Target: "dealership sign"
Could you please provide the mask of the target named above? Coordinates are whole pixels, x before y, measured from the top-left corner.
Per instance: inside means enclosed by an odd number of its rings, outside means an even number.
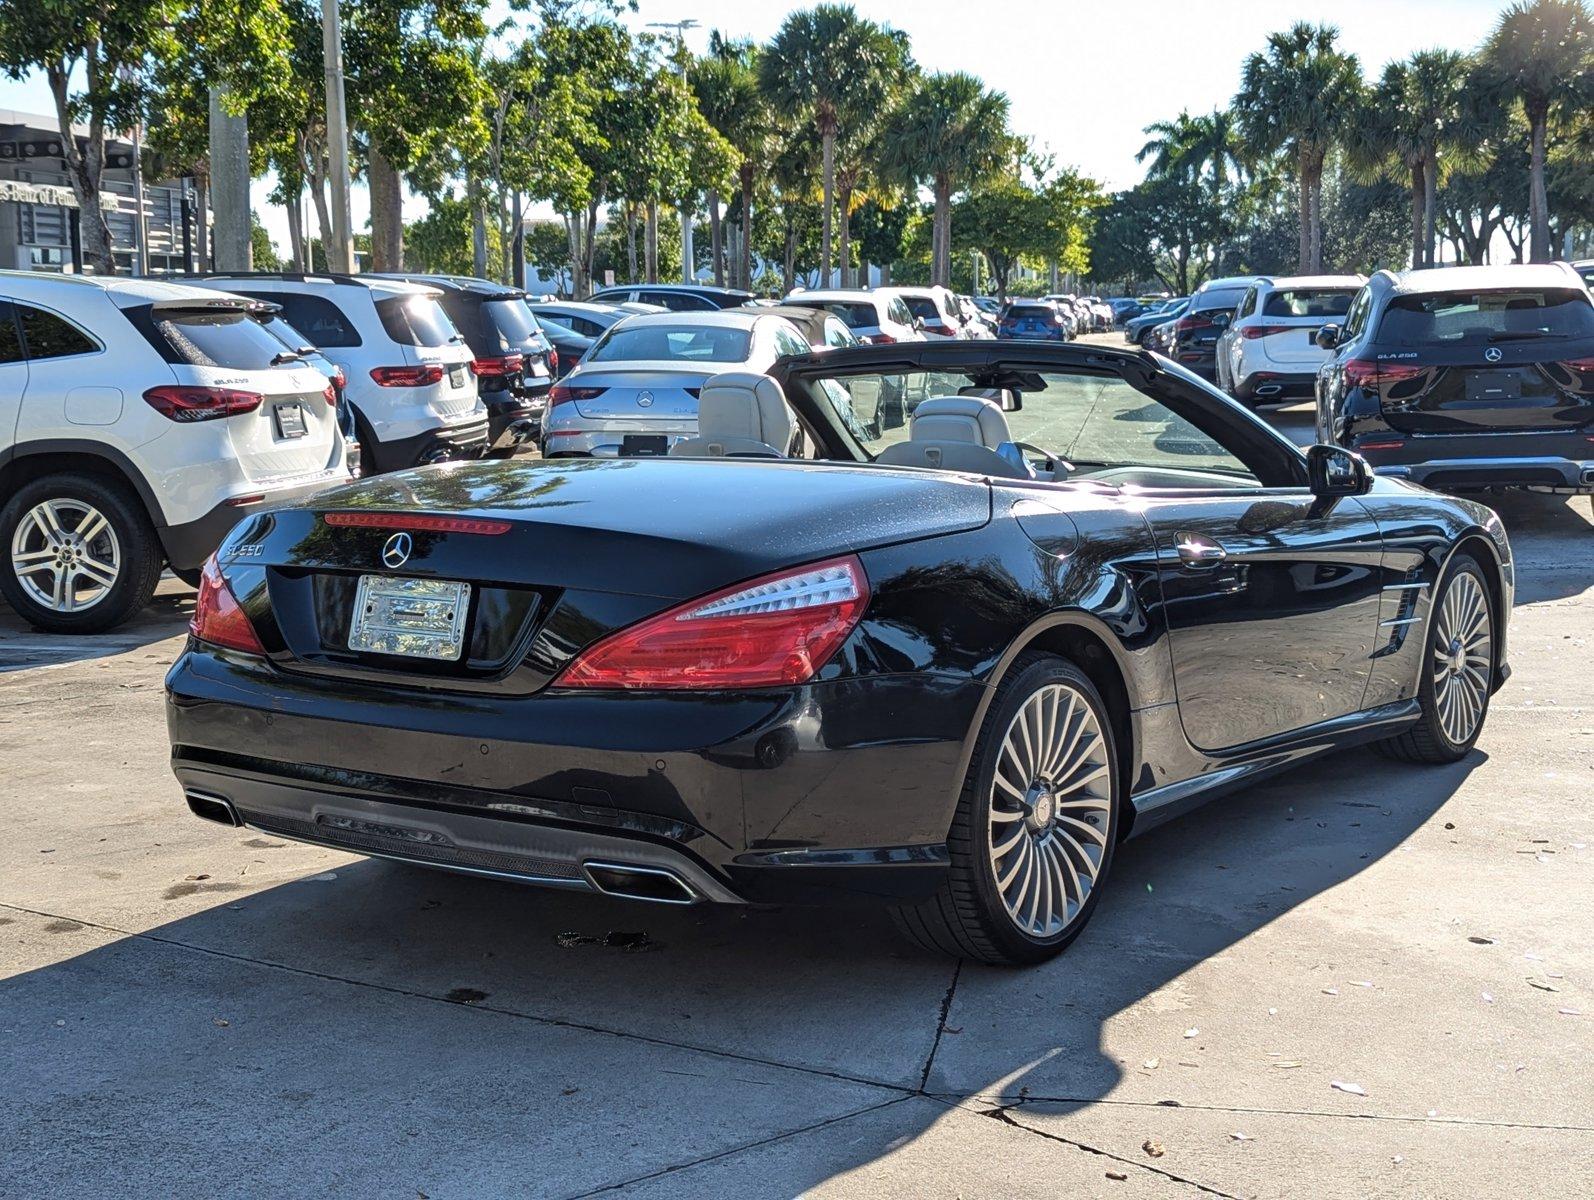
[[[79,207],[75,194],[70,187],[0,179],[0,201],[72,208]],[[118,207],[118,200],[115,194],[101,192],[99,199],[102,208],[114,210]]]

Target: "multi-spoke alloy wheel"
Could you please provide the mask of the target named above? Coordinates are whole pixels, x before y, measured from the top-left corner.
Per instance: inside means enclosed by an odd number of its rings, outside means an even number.
[[[1496,653],[1493,609],[1495,596],[1477,561],[1463,553],[1456,558],[1437,588],[1431,608],[1418,681],[1419,721],[1406,731],[1377,745],[1391,757],[1413,762],[1444,763],[1457,761],[1468,753],[1482,731],[1496,677]]]
[[[122,558],[120,543],[107,517],[89,502],[74,498],[44,499],[27,510],[13,530],[10,549],[12,569],[26,595],[36,603],[54,612],[69,613],[89,609],[102,601],[115,585],[120,574]]]
[[[1099,874],[1106,849],[1111,801],[1108,750],[1095,714],[1079,692],[1064,684],[1049,684],[1030,694],[1009,723],[997,760],[990,801],[990,863],[1004,906],[1017,927],[1033,937],[1045,938],[1060,933],[1080,914]]]
[[[1489,608],[1483,585],[1473,573],[1459,573],[1454,577],[1443,598],[1433,624],[1431,668],[1439,720],[1444,734],[1454,744],[1470,742],[1483,718],[1489,693],[1492,664]]]
[[[1003,966],[1040,962],[1064,950],[1087,924],[1110,868],[1118,831],[1120,775],[1110,714],[1090,676],[1072,662],[1051,654],[1030,652],[1015,661],[997,687],[982,720],[947,839],[949,862],[945,881],[931,898],[893,910],[900,930],[926,948]]]
[[[38,628],[61,633],[99,633],[121,624],[148,602],[158,581],[165,554],[143,505],[127,485],[87,470],[47,475],[24,483],[0,504],[0,593],[22,618]]]

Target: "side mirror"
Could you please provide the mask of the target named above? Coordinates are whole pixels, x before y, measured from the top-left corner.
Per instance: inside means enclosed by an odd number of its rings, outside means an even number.
[[[1323,498],[1364,495],[1369,491],[1372,485],[1373,474],[1365,459],[1351,451],[1335,445],[1317,444],[1308,447],[1307,456],[1310,488],[1314,495]]]
[[[1341,329],[1339,325],[1330,323],[1319,327],[1314,335],[1314,342],[1321,348],[1327,350],[1334,350],[1338,345]]]
[[[913,318],[913,327],[916,332],[923,332],[925,328],[925,324],[924,319],[916,314]]]

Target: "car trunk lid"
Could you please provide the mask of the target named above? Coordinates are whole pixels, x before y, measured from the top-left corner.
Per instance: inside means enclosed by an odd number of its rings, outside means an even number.
[[[565,382],[576,396],[576,411],[585,419],[609,421],[696,421],[699,395],[704,383],[715,371],[733,369],[734,364],[704,370],[684,371],[660,365],[629,364],[624,368],[586,367]]]

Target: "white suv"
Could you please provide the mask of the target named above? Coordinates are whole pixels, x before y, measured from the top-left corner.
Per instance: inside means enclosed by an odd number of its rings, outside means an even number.
[[[280,304],[283,318],[346,373],[346,390],[362,449],[362,468],[367,475],[441,461],[479,457],[488,449],[488,413],[479,396],[471,351],[438,302],[439,289],[391,279],[333,274],[253,273],[196,277],[190,282]]]
[[[149,601],[164,562],[189,583],[232,525],[252,511],[292,500],[350,478],[331,385],[250,315],[258,306],[242,297],[143,279],[101,279],[0,271],[0,593],[31,625],[56,633],[96,633],[124,622]]]
[[[1341,321],[1366,278],[1358,274],[1268,278],[1255,280],[1239,300],[1230,322],[1216,341],[1215,368],[1217,386],[1248,407],[1314,398],[1317,368],[1332,355],[1316,344],[1316,330],[1326,323]]]
[[[874,290],[852,289],[816,289],[794,291],[780,301],[781,305],[823,309],[840,318],[863,343],[880,344],[926,340],[915,324],[913,313],[901,298]]]

